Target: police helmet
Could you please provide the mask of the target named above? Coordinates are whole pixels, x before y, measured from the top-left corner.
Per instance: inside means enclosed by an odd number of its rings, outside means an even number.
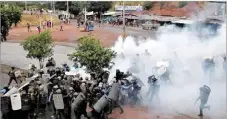
[[[103,87],[103,83],[101,81],[98,86],[98,87],[102,88]]]
[[[79,96],[78,95],[78,93],[76,92],[72,95],[75,97]]]
[[[34,89],[33,88],[29,88],[28,91],[28,93],[33,93],[34,91]]]
[[[42,85],[40,86],[39,87],[39,91],[43,91],[44,90],[44,86]]]
[[[57,89],[58,87],[58,85],[53,86],[53,89]]]
[[[60,76],[56,79],[61,80],[62,78]]]
[[[35,82],[39,85],[43,84],[40,82],[42,81],[40,81]]]
[[[74,90],[73,87],[69,87],[69,90],[72,91]]]
[[[62,92],[59,88],[58,90],[57,88],[56,93],[61,93]]]

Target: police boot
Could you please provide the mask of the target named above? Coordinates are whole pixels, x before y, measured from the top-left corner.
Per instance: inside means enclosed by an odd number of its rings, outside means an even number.
[[[200,110],[200,114],[199,115],[197,115],[202,117],[203,116],[203,112],[201,108]]]

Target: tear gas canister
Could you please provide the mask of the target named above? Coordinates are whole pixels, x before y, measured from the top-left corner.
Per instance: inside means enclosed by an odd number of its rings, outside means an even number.
[[[108,104],[108,99],[106,95],[104,95],[94,104],[93,108],[96,112],[100,113]]]
[[[120,91],[120,87],[118,83],[113,83],[109,93],[108,96],[108,98],[112,100],[117,101]]]

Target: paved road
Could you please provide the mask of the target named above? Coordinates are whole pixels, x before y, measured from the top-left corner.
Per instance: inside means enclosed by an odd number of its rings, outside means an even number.
[[[29,63],[33,63],[37,66],[39,66],[38,63],[38,61],[34,59],[28,59],[24,56],[26,56],[26,52],[24,51],[22,45],[21,47],[19,43],[13,43],[5,42],[1,44],[1,62],[2,64],[6,64],[8,65],[17,67],[23,69],[27,69]],[[54,54],[53,56],[56,61],[57,66],[59,66],[66,61],[70,65],[72,65],[72,62],[69,60],[68,59],[67,55],[68,53],[72,53],[74,50],[74,48],[73,47],[69,47],[56,45],[54,48]]]
[[[151,37],[154,38],[156,36],[154,31],[142,30],[142,28],[132,27],[126,27],[126,34],[129,36],[140,37],[147,38]],[[102,25],[100,28],[104,28],[103,29],[111,32],[116,33],[120,35],[122,35],[122,31],[123,32],[122,26],[116,26],[106,25]],[[74,20],[72,20],[71,23],[74,27],[77,27],[77,22]],[[94,24],[96,25],[95,27],[99,28],[99,26],[97,25],[99,24]]]
[[[150,38],[148,37],[153,37],[155,36],[155,32],[154,31],[150,31],[144,30],[137,28],[127,28],[126,26],[126,33],[128,36],[143,37]],[[106,30],[120,34],[122,34],[123,31],[121,27],[115,26],[111,27],[113,26],[104,26],[103,28]]]

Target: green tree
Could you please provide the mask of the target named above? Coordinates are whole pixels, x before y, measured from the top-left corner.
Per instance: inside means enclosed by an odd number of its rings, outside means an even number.
[[[179,2],[178,3],[178,7],[181,8],[182,8],[188,4],[188,1],[181,1]]]
[[[114,58],[116,55],[116,53],[110,49],[108,48],[103,47],[100,42],[100,41],[90,36],[87,36],[79,38],[79,42],[78,47],[76,47],[75,51],[70,57],[70,59],[76,59],[76,61],[80,62],[82,66],[86,66],[88,72],[94,72],[97,74],[101,73],[102,69],[102,68],[106,68],[109,67],[109,63],[111,62],[112,58]]]
[[[26,56],[28,58],[34,59],[38,59],[38,60],[40,64],[40,68],[43,68],[43,65],[45,58],[49,57],[53,55],[53,48],[52,39],[50,31],[46,31],[41,33],[40,34],[31,36],[29,37],[23,42],[20,44],[23,46],[24,50],[28,52]]]
[[[146,10],[150,10],[155,2],[147,1],[146,0],[143,4],[143,9]]]
[[[84,1],[70,1],[68,2],[69,8],[69,12],[74,15],[75,15],[75,16],[79,14],[86,5],[86,2]],[[56,10],[57,9],[66,11],[67,9],[67,2],[62,1],[60,2],[56,2],[55,5]]]
[[[97,12],[98,13],[98,17],[99,16],[103,13],[107,11],[112,7],[113,3],[114,2],[108,1],[101,1],[99,2],[91,1],[89,2],[88,2],[87,6],[87,10],[90,11]]]
[[[9,30],[13,23],[14,24],[16,25],[19,21],[20,23],[22,12],[20,8],[14,5],[8,4],[1,4],[0,13],[1,11],[1,41],[5,41],[7,40],[6,37],[8,34]]]

